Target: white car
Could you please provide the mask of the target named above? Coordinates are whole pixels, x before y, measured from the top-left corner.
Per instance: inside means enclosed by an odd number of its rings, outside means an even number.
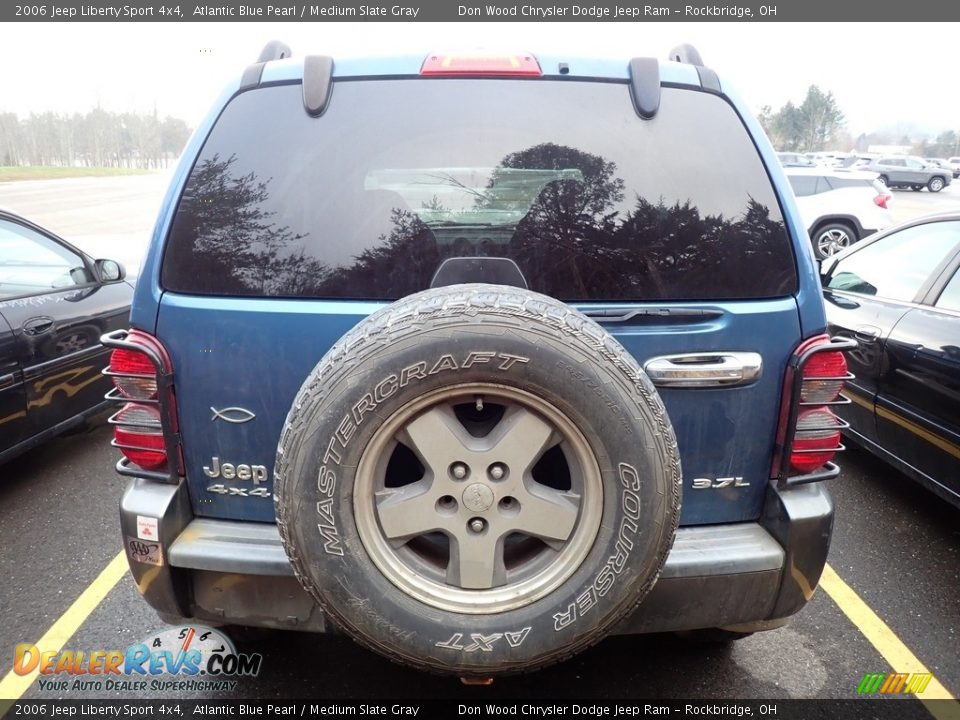
[[[819,167],[815,168],[786,168],[785,172],[794,191],[801,217],[808,231],[816,255],[820,260],[829,256],[865,237],[892,224],[893,219],[889,210],[892,197],[888,189],[880,182],[876,173],[863,171],[851,171]]]
[[[818,166],[816,162],[805,154],[790,152],[776,152],[778,159],[783,167],[813,167]]]
[[[960,178],[960,157],[949,157],[946,162],[952,171],[955,178]]]

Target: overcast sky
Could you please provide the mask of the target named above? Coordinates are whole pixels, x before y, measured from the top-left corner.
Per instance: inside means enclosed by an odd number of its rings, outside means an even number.
[[[810,83],[833,92],[854,135],[880,129],[908,135],[917,130],[960,130],[960,102],[955,65],[957,26],[953,24],[699,23],[462,23],[78,23],[6,24],[0,50],[0,112],[87,111],[98,104],[113,111],[150,111],[155,105],[161,115],[175,115],[195,126],[227,79],[255,60],[265,42],[275,38],[288,42],[297,56],[309,53],[340,55],[381,54],[398,51],[426,52],[450,47],[538,50],[576,55],[598,54],[665,57],[672,45],[689,41],[699,49],[706,63],[732,81],[754,111],[767,104],[776,109],[788,100],[800,103]]]

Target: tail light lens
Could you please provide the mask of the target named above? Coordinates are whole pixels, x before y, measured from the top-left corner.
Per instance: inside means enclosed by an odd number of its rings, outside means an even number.
[[[148,357],[141,352],[118,348],[112,352],[108,369],[111,375],[115,386],[124,397],[134,399],[155,399],[157,395],[156,369]]]
[[[156,408],[130,403],[113,416],[115,444],[130,461],[147,470],[155,470],[163,468],[167,461],[165,442],[160,415]]]
[[[803,368],[803,380],[800,391],[800,401],[805,404],[812,405],[829,403],[836,400],[842,390],[844,379],[847,375],[847,364],[845,358],[841,352],[825,351],[812,355]]]
[[[878,206],[884,209],[888,209],[888,202],[892,199],[891,195],[884,193],[876,195],[873,199],[874,203]]]
[[[123,474],[172,482],[182,473],[182,455],[179,443],[175,398],[172,380],[172,367],[169,356],[159,341],[149,334],[137,330],[113,332],[102,337],[103,344],[114,349],[104,374],[111,377],[115,387],[106,397],[123,405],[108,421],[114,426],[114,444],[124,456],[116,468]]]
[[[839,469],[831,462],[836,453],[844,448],[841,443],[841,431],[848,425],[832,411],[830,407],[850,402],[839,396],[845,381],[851,378],[843,351],[857,347],[853,340],[833,339],[823,335],[804,342],[793,354],[787,367],[777,438],[777,448],[770,476],[788,485],[825,479],[836,475]]]
[[[830,410],[823,408],[802,410],[798,415],[790,462],[791,467],[796,471],[804,474],[812,472],[832,460],[836,452],[840,449],[841,429],[839,419]]]

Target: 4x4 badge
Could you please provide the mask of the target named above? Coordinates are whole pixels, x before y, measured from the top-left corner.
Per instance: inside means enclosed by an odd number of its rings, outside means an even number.
[[[238,407],[229,407],[222,410],[219,410],[211,406],[210,408],[213,414],[210,420],[214,421],[221,419],[229,423],[239,424],[248,422],[256,417],[254,413],[244,408]]]

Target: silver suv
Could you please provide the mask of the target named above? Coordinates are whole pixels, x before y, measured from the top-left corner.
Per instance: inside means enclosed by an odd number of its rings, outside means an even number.
[[[952,182],[952,172],[943,169],[929,164],[919,157],[908,156],[882,157],[870,163],[864,169],[879,173],[881,181],[889,187],[897,187],[910,188],[916,191],[920,191],[925,187],[931,192],[938,192]]]

